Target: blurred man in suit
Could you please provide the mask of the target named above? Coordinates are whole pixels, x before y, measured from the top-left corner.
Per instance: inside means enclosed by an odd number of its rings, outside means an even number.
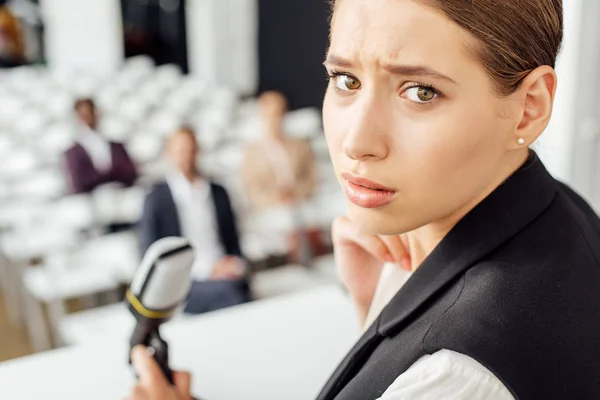
[[[168,138],[165,149],[165,157],[169,166],[166,181],[155,185],[145,200],[144,210],[140,228],[142,250],[145,252],[151,244],[162,238],[172,236],[181,236],[187,238],[195,249],[196,257],[192,272],[193,283],[190,297],[185,312],[195,314],[207,312],[247,302],[250,298],[247,281],[246,264],[241,251],[234,213],[226,190],[199,173],[196,167],[196,162],[200,149],[193,131],[188,128],[182,128]]]
[[[97,111],[92,99],[78,99],[75,104],[74,108],[78,118],[79,128],[75,145],[68,149],[65,155],[66,166],[73,193],[87,193],[104,184],[116,182],[128,187],[133,185],[138,176],[136,168],[123,145],[119,143],[111,142],[101,137],[97,130]]]
[[[280,92],[268,91],[261,95],[259,103],[265,134],[262,139],[247,146],[242,169],[245,192],[249,199],[255,215],[265,231],[280,237],[288,237],[288,251],[292,261],[307,263],[310,256],[302,255],[301,237],[308,231],[315,237],[319,234],[313,230],[307,230],[301,214],[302,205],[313,197],[315,189],[315,160],[308,141],[290,138],[285,136],[283,121],[288,108],[286,98]],[[316,240],[310,240],[315,243],[313,254],[318,246]]]

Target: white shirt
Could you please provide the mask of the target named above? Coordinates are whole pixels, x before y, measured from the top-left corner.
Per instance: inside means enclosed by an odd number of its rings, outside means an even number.
[[[465,355],[449,350],[442,350],[431,355],[424,356],[415,363],[394,382],[378,400],[505,400],[515,399],[501,381],[491,372],[477,361]],[[404,270],[394,264],[389,263],[384,266],[366,321],[366,326],[370,325],[399,290],[408,280],[413,273]]]
[[[87,152],[96,170],[102,173],[108,172],[112,167],[112,156],[110,143],[104,139],[97,133],[93,131],[88,126],[83,126],[78,135],[77,141]]]
[[[195,251],[195,259],[191,274],[194,280],[205,280],[209,278],[215,265],[225,254],[224,250],[219,237],[215,206],[213,201],[209,182],[204,179],[197,178],[192,185],[181,173],[169,173],[167,177],[167,183],[171,191],[178,213],[182,236],[189,240]]]

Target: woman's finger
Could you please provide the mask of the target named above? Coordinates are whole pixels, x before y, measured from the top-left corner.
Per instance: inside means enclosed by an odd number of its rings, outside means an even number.
[[[379,238],[383,241],[390,253],[394,259],[394,262],[400,264],[404,259],[408,257],[408,250],[404,246],[398,235],[392,236],[380,236]]]
[[[173,376],[174,384],[176,388],[182,399],[187,400],[191,400],[191,374],[186,372],[173,371]]]
[[[149,384],[154,385],[158,383],[167,384],[161,369],[153,357],[148,352],[145,346],[138,345],[132,349],[131,356],[132,364],[142,384]]]
[[[340,245],[351,244],[356,244],[378,259],[383,262],[393,262],[394,259],[387,246],[378,236],[367,234],[361,231],[352,223],[348,217],[340,217],[333,224],[332,234],[334,242]]]
[[[147,396],[145,391],[142,386],[139,385],[139,384],[135,386],[130,395],[126,400],[147,400]]]

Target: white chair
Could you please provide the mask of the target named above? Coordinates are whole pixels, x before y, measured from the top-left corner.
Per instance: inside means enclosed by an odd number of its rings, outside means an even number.
[[[162,110],[150,116],[150,118],[146,125],[154,131],[159,133],[162,137],[166,137],[172,133],[182,125],[182,117],[172,113],[165,110]]]
[[[289,137],[301,138],[303,139],[315,136],[322,132],[321,123],[321,112],[315,108],[305,108],[303,109],[293,111],[287,114],[284,121],[284,130]]]
[[[47,205],[34,202],[23,201],[22,199],[11,199],[11,201],[4,203],[0,209],[0,226],[8,229],[14,232],[31,228],[42,219],[47,209]],[[6,240],[6,236],[1,239]]]
[[[23,301],[26,312],[26,321],[31,340],[36,350],[44,350],[62,344],[59,330],[59,323],[65,315],[64,301],[68,299],[93,296],[102,293],[116,294],[116,290],[122,283],[129,283],[139,263],[139,259],[136,235],[132,232],[123,232],[117,234],[102,236],[86,241],[75,249],[54,252],[46,256],[44,266],[26,269],[23,273],[23,285],[25,289]],[[44,324],[44,310],[48,313],[49,327]]]
[[[5,253],[9,259],[18,262],[27,262],[32,259],[43,257],[59,252],[74,249],[81,241],[81,233],[63,226],[41,225],[35,221],[27,221],[34,224],[28,227],[18,227],[9,233],[5,234],[3,240],[3,246]]]
[[[14,149],[12,153],[6,157],[0,160],[0,175],[8,179],[14,180],[33,173],[37,170],[40,164],[40,160],[32,150],[23,147]]]
[[[119,112],[120,116],[125,119],[132,122],[139,122],[143,120],[148,114],[151,105],[146,102],[140,97],[136,95],[131,95],[126,97],[122,100],[121,105]]]
[[[99,130],[105,138],[111,140],[121,142],[128,140],[133,130],[133,124],[129,121],[119,116],[108,115],[101,118],[100,123]]]
[[[166,93],[165,88],[159,85],[156,81],[148,80],[143,83],[137,90],[137,95],[146,103],[152,106],[156,106],[160,104],[164,101],[164,97]]]
[[[5,132],[1,132],[0,135],[0,159],[1,159],[11,154],[13,150],[17,147],[16,143],[14,141],[13,137],[9,136],[9,134]]]
[[[76,195],[71,195],[63,197],[58,200],[51,205],[49,215],[45,217],[48,224],[65,228],[74,231],[81,231],[89,229],[93,229],[97,227],[97,223],[93,204],[91,196],[87,194],[80,194]]]
[[[18,197],[23,198],[27,198],[31,200],[49,200],[58,198],[67,193],[67,185],[63,175],[59,170],[44,169],[21,179],[19,182],[13,185],[13,194]]]
[[[158,159],[154,161],[144,164],[139,167],[141,177],[138,181],[139,185],[144,187],[148,187],[157,181],[164,180],[165,175],[167,171],[167,167],[162,159]]]
[[[4,96],[0,97],[0,108],[2,111],[0,114],[0,124],[8,124],[13,122],[17,120],[19,116],[23,115],[27,109],[27,105],[25,100],[14,95],[12,96]]]
[[[153,78],[158,86],[164,91],[169,91],[175,88],[182,79],[182,74],[181,70],[177,65],[173,64],[166,64],[157,67],[154,74]]]
[[[39,137],[44,130],[44,127],[48,125],[49,117],[44,110],[29,108],[24,112],[22,116],[15,121],[13,125],[17,134],[26,136],[28,138],[34,140],[35,137]]]
[[[148,134],[145,132],[138,132],[132,136],[132,137],[126,145],[128,152],[134,161],[139,164],[144,164],[159,160],[163,146],[163,140],[155,135]]]
[[[25,317],[29,335],[34,350],[39,351],[48,350],[56,346],[62,345],[58,331],[58,323],[64,314],[64,301],[71,298],[76,298],[114,290],[118,287],[115,280],[98,265],[80,266],[60,271],[47,267],[28,268],[23,275]],[[44,304],[48,313],[49,327],[44,323]]]
[[[61,120],[69,119],[73,112],[73,108],[75,100],[73,96],[65,91],[57,91],[50,94],[44,105],[48,113],[51,117],[56,119]]]
[[[108,85],[98,91],[95,97],[95,101],[99,108],[104,112],[110,112],[119,109],[121,101],[124,96],[124,91],[122,87],[117,85]]]
[[[116,340],[122,340],[127,338],[133,331],[135,324],[135,318],[127,308],[124,302],[113,304],[65,315],[61,319],[59,323],[59,331],[62,341],[68,345],[80,345],[94,342],[100,339],[114,338]]]
[[[99,224],[103,225],[107,225],[115,223],[135,223],[139,221],[142,212],[145,193],[144,189],[140,187],[124,188],[117,185],[109,184],[98,188],[93,192],[92,197],[96,217]]]
[[[56,160],[60,159],[66,150],[70,148],[74,144],[75,134],[75,128],[73,123],[69,119],[65,122],[58,122],[53,124],[46,128],[42,134],[36,139],[36,146],[38,150],[51,160]]]
[[[131,57],[126,59],[124,66],[122,70],[124,72],[131,72],[129,71],[150,73],[155,69],[155,64],[152,58],[148,56],[141,55],[139,56]]]
[[[235,124],[230,130],[232,138],[238,140],[242,143],[251,142],[258,140],[264,136],[264,130],[261,119],[258,114],[251,114],[239,118]]]

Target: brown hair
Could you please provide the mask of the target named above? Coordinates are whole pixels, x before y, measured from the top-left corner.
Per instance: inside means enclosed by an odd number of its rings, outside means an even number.
[[[74,106],[73,105],[74,110],[78,110],[83,106],[89,106],[90,108],[95,109],[95,104],[92,98],[80,98],[75,101]]]
[[[434,7],[442,11],[449,18],[474,36],[480,43],[473,50],[490,75],[499,94],[508,95],[516,91],[529,73],[536,68],[543,65],[554,67],[563,37],[563,15],[562,0],[415,0],[425,5]],[[335,0],[332,0],[332,11],[335,6]]]

